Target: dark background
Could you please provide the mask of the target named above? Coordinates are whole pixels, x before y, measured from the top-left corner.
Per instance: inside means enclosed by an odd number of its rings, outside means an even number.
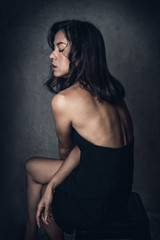
[[[133,191],[140,193],[147,212],[156,212],[160,211],[160,142],[160,67],[160,20],[160,11],[158,1],[91,0],[77,1],[51,1],[47,0],[21,1],[7,0],[0,3],[1,8],[0,15],[0,43],[1,57],[0,61],[1,75],[0,83],[1,89],[0,99],[1,107],[1,143],[0,147],[1,153],[1,211],[1,226],[12,239],[18,239],[19,234],[23,231],[26,219],[26,206],[24,162],[32,156],[38,156],[58,158],[57,142],[50,104],[53,95],[42,85],[49,73],[50,62],[49,57],[50,51],[46,38],[49,27],[57,20],[72,19],[88,20],[94,23],[101,30],[105,41],[109,71],[122,82],[126,90],[126,102],[130,110],[133,119],[135,132],[135,158]]]

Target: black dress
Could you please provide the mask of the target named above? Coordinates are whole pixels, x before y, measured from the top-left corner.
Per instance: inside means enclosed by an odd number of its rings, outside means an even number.
[[[56,223],[66,233],[72,234],[76,225],[94,224],[98,225],[105,221],[109,215],[109,212],[113,213],[126,206],[128,202],[130,193],[132,189],[134,161],[134,136],[132,139],[127,145],[117,148],[106,147],[93,144],[84,138],[73,128],[72,135],[74,143],[81,149],[80,164],[72,172],[56,189],[52,203],[53,215]]]

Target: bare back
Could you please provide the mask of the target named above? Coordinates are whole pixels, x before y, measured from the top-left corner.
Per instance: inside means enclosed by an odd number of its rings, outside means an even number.
[[[133,137],[134,133],[132,121],[130,114],[126,105],[124,101],[119,105],[115,107],[107,102],[99,103],[96,98],[91,95],[78,81],[77,83],[66,89],[61,92],[62,94],[67,96],[68,99],[70,99],[70,106],[68,106],[72,115],[72,125],[81,136],[93,144],[101,146],[117,148],[125,145],[130,142]]]

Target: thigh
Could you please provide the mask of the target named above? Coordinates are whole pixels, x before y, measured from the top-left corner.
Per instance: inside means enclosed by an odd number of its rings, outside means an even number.
[[[26,174],[30,175],[34,181],[35,181],[41,184],[46,184],[50,181],[53,176],[61,166],[63,164],[64,160],[60,160],[51,158],[35,157],[28,159],[25,164],[25,168]]]

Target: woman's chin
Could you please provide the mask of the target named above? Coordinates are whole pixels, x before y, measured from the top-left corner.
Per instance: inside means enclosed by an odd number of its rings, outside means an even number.
[[[53,73],[54,77],[58,77],[61,78],[59,77],[65,78],[67,74],[63,74],[57,73],[56,71]]]
[[[55,72],[53,73],[54,77],[63,77],[63,74],[59,74]]]

